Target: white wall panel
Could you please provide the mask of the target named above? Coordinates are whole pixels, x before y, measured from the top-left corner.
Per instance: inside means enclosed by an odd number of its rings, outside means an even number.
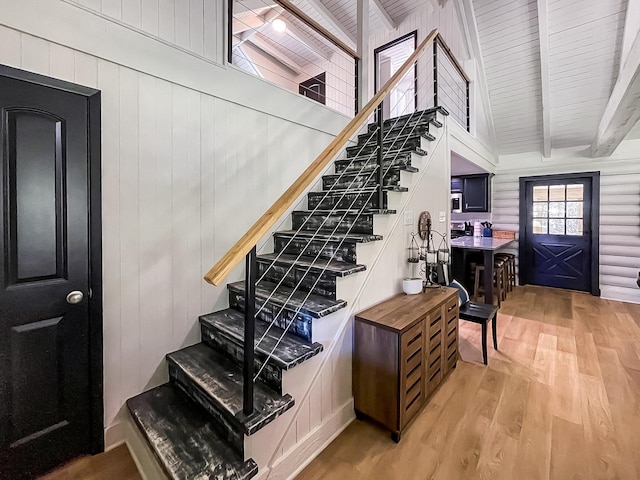
[[[505,154],[538,150],[542,143],[540,87],[540,59],[536,0],[520,0],[507,2],[500,0],[474,0],[474,5],[490,97],[498,147],[501,154]]]
[[[126,399],[163,380],[166,375],[164,354],[198,340],[197,315],[226,306],[226,287],[211,287],[201,279],[204,273],[301,172],[331,139],[330,135],[183,87],[1,26],[0,63],[67,80],[82,79],[102,91],[102,176],[103,206],[105,413],[106,427],[112,424]],[[244,214],[238,215],[239,204]]]
[[[494,228],[519,231],[519,177],[528,176],[587,171],[601,171],[600,218],[600,286],[603,297],[625,301],[640,302],[640,291],[634,283],[640,268],[640,157],[637,153],[639,145],[637,141],[626,141],[620,146],[620,150],[610,159],[595,159],[582,157],[577,153],[560,156],[559,154],[549,160],[542,161],[539,155],[527,154],[501,157],[498,171],[493,180],[493,208],[492,217]],[[517,248],[513,248],[512,252],[517,253]]]
[[[224,55],[222,37],[225,29],[221,27],[222,14],[224,2],[220,0],[57,0],[71,3],[75,2],[89,9],[121,22],[132,28],[140,30],[176,45],[198,56],[202,56],[219,64],[223,63]]]

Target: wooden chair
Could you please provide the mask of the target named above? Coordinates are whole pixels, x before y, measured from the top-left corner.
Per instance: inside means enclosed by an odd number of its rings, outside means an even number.
[[[506,291],[504,287],[505,279],[505,264],[501,261],[497,261],[494,265],[494,279],[493,279],[495,288],[494,295],[496,295],[498,303],[498,307],[501,307],[501,301],[505,299]],[[475,271],[473,299],[475,302],[480,295],[484,296],[484,289],[481,285],[481,282],[484,277],[484,265],[476,265]]]
[[[495,258],[505,260],[505,265],[506,277],[507,281],[505,282],[507,291],[510,292],[515,288],[516,282],[516,267],[515,254],[499,252],[495,254]]]
[[[458,288],[461,301],[462,302],[459,308],[459,319],[469,321],[475,323],[480,324],[482,328],[482,352],[484,365],[488,365],[487,352],[487,327],[488,322],[492,321],[492,332],[494,349],[498,351],[497,338],[497,315],[499,308],[495,305],[483,303],[477,303],[469,300],[463,301],[468,298],[468,294],[462,285],[455,281],[448,286]]]

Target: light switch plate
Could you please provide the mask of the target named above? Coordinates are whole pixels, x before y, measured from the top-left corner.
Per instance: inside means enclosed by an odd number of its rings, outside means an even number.
[[[411,211],[405,211],[404,214],[404,225],[407,226],[412,226],[413,224],[413,212]]]
[[[440,211],[439,214],[439,222],[441,222],[441,223],[446,221],[446,212],[442,211]]]

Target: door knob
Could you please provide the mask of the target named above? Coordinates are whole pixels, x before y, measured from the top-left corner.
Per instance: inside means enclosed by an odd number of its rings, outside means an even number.
[[[77,291],[71,291],[66,297],[66,301],[70,304],[77,304],[83,301],[83,293],[80,291],[75,290]]]

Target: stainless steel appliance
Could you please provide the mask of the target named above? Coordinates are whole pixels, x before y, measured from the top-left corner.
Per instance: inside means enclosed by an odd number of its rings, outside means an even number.
[[[451,212],[454,213],[462,213],[462,193],[451,193]]]

